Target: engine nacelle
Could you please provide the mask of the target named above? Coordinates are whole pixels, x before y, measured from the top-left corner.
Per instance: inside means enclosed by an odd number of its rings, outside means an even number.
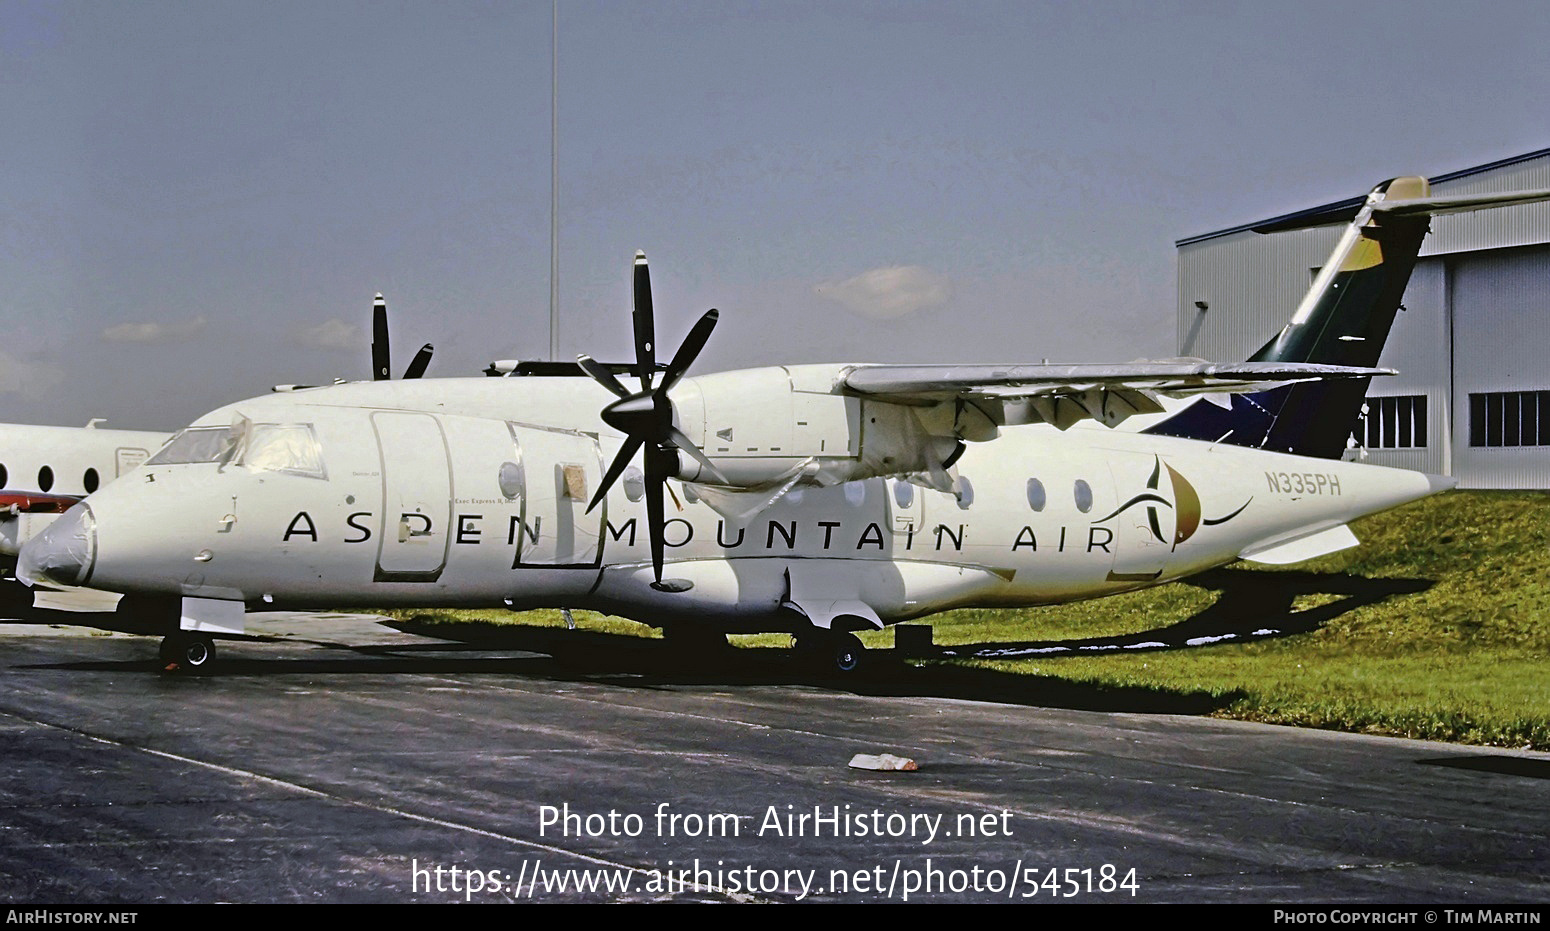
[[[796,479],[800,483],[827,485],[886,475],[941,472],[959,448],[952,404],[912,407],[836,393],[843,367],[835,365],[805,365],[751,369],[683,379],[671,392],[679,428],[698,445],[732,485],[745,488],[768,487]],[[688,481],[708,481],[699,463],[682,455],[679,477]]]

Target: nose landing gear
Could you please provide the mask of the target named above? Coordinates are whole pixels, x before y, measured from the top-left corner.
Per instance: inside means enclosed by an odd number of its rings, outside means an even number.
[[[214,662],[216,653],[212,638],[205,634],[181,631],[169,635],[162,640],[159,650],[159,655],[164,667],[163,671],[168,673],[201,674],[208,671]]]

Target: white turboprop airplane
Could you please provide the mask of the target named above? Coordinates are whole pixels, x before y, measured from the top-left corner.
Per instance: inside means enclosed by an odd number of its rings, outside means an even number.
[[[797,365],[683,377],[717,320],[705,313],[667,366],[657,365],[649,277],[643,254],[635,260],[635,365],[610,367],[583,356],[576,376],[362,382],[284,392],[224,406],[196,420],[131,475],[77,505],[22,549],[18,577],[122,592],[167,623],[163,659],[194,669],[212,660],[212,635],[241,634],[245,607],[479,606],[591,608],[662,627],[670,636],[787,630],[846,670],[862,658],[854,632],[966,606],[1050,604],[1156,585],[1243,558],[1275,564],[1299,561],[1356,544],[1347,522],[1452,487],[1452,479],[1319,457],[1337,456],[1374,368],[1278,360],[1345,353],[1374,335],[1380,350],[1432,213],[1550,198],[1550,193],[1433,199],[1423,178],[1381,183],[1361,203],[1332,256],[1284,331],[1247,364],[1213,365],[1194,360],[1118,365]],[[1255,391],[1246,405],[1191,406],[1142,432],[1065,430],[1085,417],[1113,426],[1132,414],[1161,411],[1158,397]],[[617,379],[627,372],[640,381],[635,392]]]

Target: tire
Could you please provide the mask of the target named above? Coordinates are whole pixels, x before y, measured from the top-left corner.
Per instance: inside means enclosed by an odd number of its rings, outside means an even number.
[[[216,654],[213,641],[208,635],[200,634],[179,633],[170,635],[163,640],[159,649],[159,655],[168,672],[178,672],[188,674],[202,674],[208,672],[214,663]]]
[[[829,663],[832,671],[844,675],[853,675],[860,671],[865,664],[865,650],[859,639],[849,633],[832,634],[828,652]]]
[[[865,649],[857,637],[847,632],[814,629],[796,636],[794,652],[802,664],[820,675],[854,676],[867,665]]]

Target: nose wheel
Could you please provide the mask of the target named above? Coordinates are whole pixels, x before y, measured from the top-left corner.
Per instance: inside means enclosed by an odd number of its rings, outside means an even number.
[[[197,674],[207,671],[213,664],[216,655],[213,640],[206,634],[180,632],[168,636],[161,642],[159,653],[165,672],[174,673]]]

